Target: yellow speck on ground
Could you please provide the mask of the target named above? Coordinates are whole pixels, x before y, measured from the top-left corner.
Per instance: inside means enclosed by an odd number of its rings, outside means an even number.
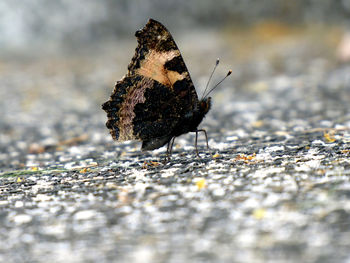
[[[153,161],[144,161],[143,165],[142,166],[143,169],[146,169],[152,167],[156,167],[160,165],[161,163]]]
[[[81,173],[85,173],[90,171],[90,168],[86,168],[86,167],[82,169],[78,172]]]
[[[218,153],[216,153],[211,157],[216,158],[220,157],[220,154]]]
[[[328,131],[330,132],[324,132],[324,136],[326,143],[332,143],[336,141],[336,139],[334,137],[334,132],[332,131]]]
[[[203,178],[198,178],[195,183],[198,189],[199,190],[200,190],[206,187],[207,184],[205,179]]]
[[[257,208],[259,209],[255,209],[252,214],[254,218],[260,220],[264,218],[265,218],[266,214],[266,210],[263,208]]]
[[[254,152],[252,155],[238,154],[235,159],[235,161],[245,161],[243,162],[248,163],[254,161],[254,159],[256,156],[256,155]]]

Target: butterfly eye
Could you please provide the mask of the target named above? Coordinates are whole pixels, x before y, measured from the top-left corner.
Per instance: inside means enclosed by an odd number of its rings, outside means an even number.
[[[202,100],[204,101],[201,101],[200,105],[200,109],[204,112],[205,112],[205,113],[209,111],[210,105],[208,101],[206,100]]]

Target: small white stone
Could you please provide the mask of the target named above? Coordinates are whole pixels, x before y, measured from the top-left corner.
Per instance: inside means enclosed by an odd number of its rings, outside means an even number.
[[[315,140],[310,143],[313,145],[318,145],[325,146],[326,145],[325,142],[324,142],[320,140]]]
[[[92,218],[96,215],[96,212],[93,210],[83,210],[78,212],[74,215],[74,219],[79,220],[88,220]]]
[[[0,200],[0,206],[4,206],[8,205],[9,202],[6,200]]]
[[[269,153],[279,151],[284,151],[285,147],[284,149],[284,146],[273,146],[269,147],[266,147],[264,150],[264,151]]]
[[[24,224],[30,222],[32,220],[32,216],[24,214],[18,214],[20,215],[16,215],[13,219],[13,220],[15,223],[21,225],[19,224]]]
[[[52,184],[54,183],[48,181],[42,180],[38,180],[36,185],[33,186],[31,190],[33,193],[37,193],[39,190],[44,189],[51,189],[53,188]]]
[[[35,200],[37,202],[43,202],[52,200],[52,196],[51,196],[44,194],[37,194],[36,197],[33,198],[33,200]]]
[[[225,194],[225,190],[221,188],[219,189],[217,189],[213,191],[213,195],[219,197],[226,195]]]
[[[23,201],[16,201],[15,203],[15,207],[18,208],[20,208],[24,206],[24,205]]]
[[[226,140],[229,141],[235,141],[239,139],[239,137],[237,136],[230,136],[226,137]]]

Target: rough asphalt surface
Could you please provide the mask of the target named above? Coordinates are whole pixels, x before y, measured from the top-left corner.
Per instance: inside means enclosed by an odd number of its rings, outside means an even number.
[[[94,68],[84,61],[76,62],[11,62],[1,65],[0,144],[0,262],[350,262],[350,67],[344,64],[327,67],[323,59],[310,60],[298,74],[281,74],[244,81],[245,87],[237,87],[238,73],[213,94],[214,106],[201,126],[208,131],[210,152],[205,149],[204,137],[199,141],[200,159],[194,155],[194,134],[181,136],[176,140],[172,160],[166,164],[159,163],[164,157],[165,149],[142,153],[137,142],[113,143],[104,124],[107,118],[99,106],[109,97],[115,77],[113,70],[114,60],[102,58]]]

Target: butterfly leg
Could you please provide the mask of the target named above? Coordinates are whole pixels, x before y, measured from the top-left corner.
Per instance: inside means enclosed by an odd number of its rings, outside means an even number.
[[[207,149],[210,150],[209,148],[208,139],[207,133],[206,130],[202,129],[198,129],[200,130],[196,130],[195,145],[196,154],[199,158],[198,148],[197,147],[198,134],[199,132],[203,132],[205,134]]]
[[[206,140],[207,150],[211,150],[210,149],[208,142],[208,138],[206,130],[202,129],[198,131],[202,131],[205,135]]]
[[[170,160],[170,155],[171,157],[173,145],[176,137],[174,137],[168,142],[166,155],[165,162],[166,162]]]
[[[195,139],[195,149],[197,157],[200,157],[198,151],[197,145],[198,135],[199,130],[194,131],[196,132]]]

